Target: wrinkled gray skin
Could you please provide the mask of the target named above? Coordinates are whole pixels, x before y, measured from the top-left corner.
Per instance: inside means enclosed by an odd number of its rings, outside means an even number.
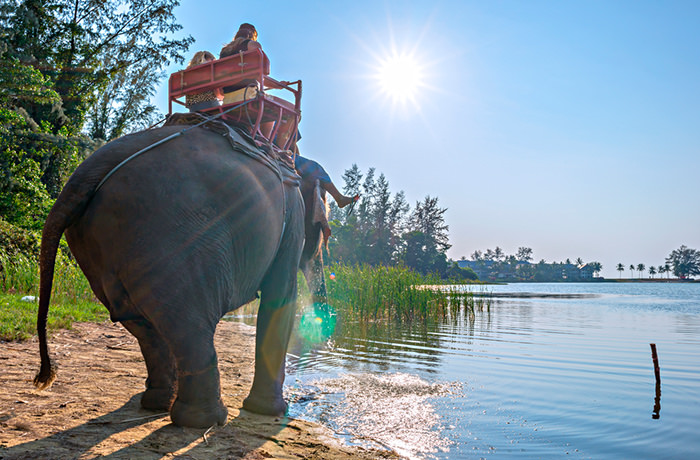
[[[126,163],[95,192],[96,185],[112,168],[133,153],[184,128],[173,126],[133,134],[109,143],[87,158],[69,179],[45,222],[41,253],[41,284],[38,326],[42,367],[34,382],[38,388],[48,387],[56,376],[48,354],[45,327],[57,248],[62,233],[98,299],[108,308],[112,320],[122,323],[138,340],[149,373],[141,403],[146,409],[169,410],[174,425],[204,428],[227,422],[227,410],[220,397],[219,371],[212,337],[222,315],[254,299],[259,290],[261,298],[257,323],[254,382],[243,408],[257,413],[279,415],[287,410],[282,394],[286,352],[295,313],[297,269],[302,268],[316,300],[326,300],[320,249],[321,224],[326,226],[324,193],[312,184],[301,184],[307,203],[306,207],[298,184],[283,184],[278,175],[258,160],[232,150],[228,141],[219,135],[198,127]]]

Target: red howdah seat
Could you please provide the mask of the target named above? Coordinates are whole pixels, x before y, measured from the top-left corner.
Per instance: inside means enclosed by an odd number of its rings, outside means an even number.
[[[278,81],[269,77],[270,67],[269,59],[261,49],[255,49],[202,64],[171,74],[169,81],[169,112],[172,113],[172,103],[184,105],[183,98],[187,95],[226,88],[223,105],[200,111],[211,115],[223,113],[222,117],[247,127],[251,135],[257,142],[272,143],[282,149],[290,149],[296,139],[297,129],[301,113],[300,106],[302,85],[300,80],[295,82]],[[284,98],[268,94],[268,90],[282,90],[287,97],[293,96],[293,103]]]

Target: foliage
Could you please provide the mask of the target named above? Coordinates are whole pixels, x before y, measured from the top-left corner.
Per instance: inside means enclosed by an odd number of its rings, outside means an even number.
[[[424,233],[419,231],[407,232],[403,237],[405,243],[405,247],[403,255],[403,260],[407,267],[409,267],[423,274],[434,273],[444,275],[447,269],[447,259],[445,253],[439,251],[434,240]]]
[[[624,270],[625,269],[623,264],[622,263],[618,263],[617,267],[616,265],[616,269],[619,273],[620,271],[620,275],[621,277],[622,273]]]
[[[364,175],[354,163],[343,175],[345,184],[343,188],[345,194],[352,195],[359,194],[361,198],[352,215],[339,209],[335,204],[331,204],[331,223],[332,235],[329,247],[331,259],[348,264],[368,264],[372,266],[403,264],[423,274],[436,273],[445,278],[448,266],[446,251],[450,246],[448,242],[448,227],[443,220],[446,210],[439,207],[437,198],[426,197],[423,202],[418,202],[411,213],[403,191],[391,194],[388,179],[381,173],[377,178],[375,168],[370,168]]]
[[[674,275],[681,279],[686,279],[695,275],[700,275],[700,251],[688,248],[684,244],[681,247],[671,252],[665,261],[671,266]]]
[[[23,296],[16,294],[0,294],[0,340],[26,340],[36,334],[37,302],[33,301],[22,300]],[[83,301],[72,303],[60,298],[52,303],[48,318],[48,327],[49,331],[60,329],[71,329],[73,322],[95,322],[108,320],[108,311],[99,303],[88,301]]]
[[[4,107],[21,107],[23,102],[30,102],[51,105],[60,103],[60,97],[57,92],[53,90],[51,82],[46,78],[37,70],[30,66],[22,64],[18,59],[4,56],[0,63],[0,101]]]
[[[13,58],[40,71],[60,96],[60,102],[47,103],[36,99],[27,101],[21,105],[33,120],[47,122],[54,135],[65,125],[68,135],[75,135],[82,131],[86,118],[92,118],[103,132],[107,132],[107,126],[117,134],[133,124],[139,124],[152,115],[153,108],[142,96],[149,97],[161,72],[173,60],[182,63],[184,53],[193,39],[189,37],[177,40],[169,37],[181,28],[175,21],[173,10],[180,2],[176,0],[88,0],[80,1],[58,0],[22,0],[3,4],[0,10],[0,38],[5,49],[6,58]],[[90,110],[105,92],[109,92],[114,111],[125,111],[118,115]],[[134,78],[136,72],[141,72],[144,78]]]
[[[457,283],[474,281],[478,281],[478,276],[471,268],[467,267],[464,268],[460,267],[458,263],[453,261],[448,267],[446,273],[446,277],[453,283]]]
[[[450,248],[448,241],[448,227],[445,223],[444,216],[447,209],[438,207],[438,198],[426,196],[423,202],[417,202],[409,221],[409,231],[404,236],[405,246],[403,256],[404,263],[409,267],[423,274],[436,273],[445,278],[448,265],[445,251]]]
[[[31,259],[38,259],[40,246],[38,233],[30,231],[12,225],[0,218],[0,254],[11,257],[19,254]]]
[[[0,107],[0,214],[9,222],[22,227],[33,229],[40,229],[50,208],[52,201],[58,194],[64,182],[82,159],[80,152],[87,143],[83,139],[65,137],[63,130],[56,135],[47,132],[45,124],[32,131],[31,123],[16,111]],[[5,85],[0,77],[0,88]]]
[[[83,158],[102,142],[150,124],[158,115],[154,106],[149,102],[164,68],[173,60],[180,62],[193,38],[169,39],[181,27],[175,23],[173,8],[180,3],[176,0],[108,0],[104,1],[18,0],[0,3],[0,213],[7,222],[30,229],[40,229],[53,200],[57,197],[64,183]],[[90,136],[85,137],[86,120]]]
[[[532,281],[541,282],[564,281],[583,281],[593,279],[602,269],[602,264],[594,261],[586,263],[578,257],[575,264],[568,259],[564,262],[556,262],[548,263],[543,260],[535,264],[531,262],[533,250],[526,247],[520,247],[515,255],[508,255],[498,246],[494,249],[488,249],[484,252],[479,250],[473,251],[470,262],[465,260],[458,262],[461,267],[471,267],[482,280],[501,281]]]
[[[81,160],[80,152],[89,148],[89,143],[84,138],[67,136],[64,128],[53,134],[49,124],[44,121],[37,122],[29,117],[23,106],[32,103],[53,104],[61,99],[52,88],[52,83],[33,67],[21,64],[18,60],[4,56],[0,60],[0,215],[9,222],[27,228],[40,229],[50,207],[51,199],[57,196],[63,183]]]
[[[397,263],[400,259],[401,237],[406,224],[408,208],[403,192],[395,193],[392,198],[387,178],[382,173],[375,180],[375,168],[370,168],[366,175],[362,174],[355,164],[342,175],[345,181],[344,192],[348,195],[359,194],[361,198],[351,215],[337,208],[334,202],[331,206],[332,237],[329,247],[332,258],[349,264],[366,263],[373,265],[389,265]]]
[[[19,253],[9,254],[0,250],[0,332],[0,340],[23,340],[36,333],[37,300],[20,300],[29,296],[38,297],[39,269],[37,260]],[[58,251],[51,305],[49,312],[48,326],[50,330],[61,328],[70,328],[74,321],[103,321],[109,317],[105,308],[97,302],[87,280],[74,262],[70,260],[60,251]]]

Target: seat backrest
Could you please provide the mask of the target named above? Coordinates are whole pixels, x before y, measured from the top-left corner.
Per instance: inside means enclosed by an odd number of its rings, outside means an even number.
[[[171,100],[181,97],[187,94],[192,94],[223,87],[243,87],[255,82],[262,83],[263,77],[270,74],[270,61],[261,49],[255,49],[245,52],[208,62],[171,74],[169,81],[169,96]]]

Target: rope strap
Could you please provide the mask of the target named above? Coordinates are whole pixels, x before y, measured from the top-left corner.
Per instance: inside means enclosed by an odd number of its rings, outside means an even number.
[[[206,118],[204,121],[188,127],[161,140],[147,146],[128,157],[113,168],[110,172],[106,174],[96,187],[94,192],[96,193],[113,174],[127,163],[144,153],[156,147],[177,137],[194,128],[201,126],[214,120],[233,110],[241,107],[249,103],[251,101],[244,101],[244,102],[228,109],[214,116],[207,116],[199,114]]]

